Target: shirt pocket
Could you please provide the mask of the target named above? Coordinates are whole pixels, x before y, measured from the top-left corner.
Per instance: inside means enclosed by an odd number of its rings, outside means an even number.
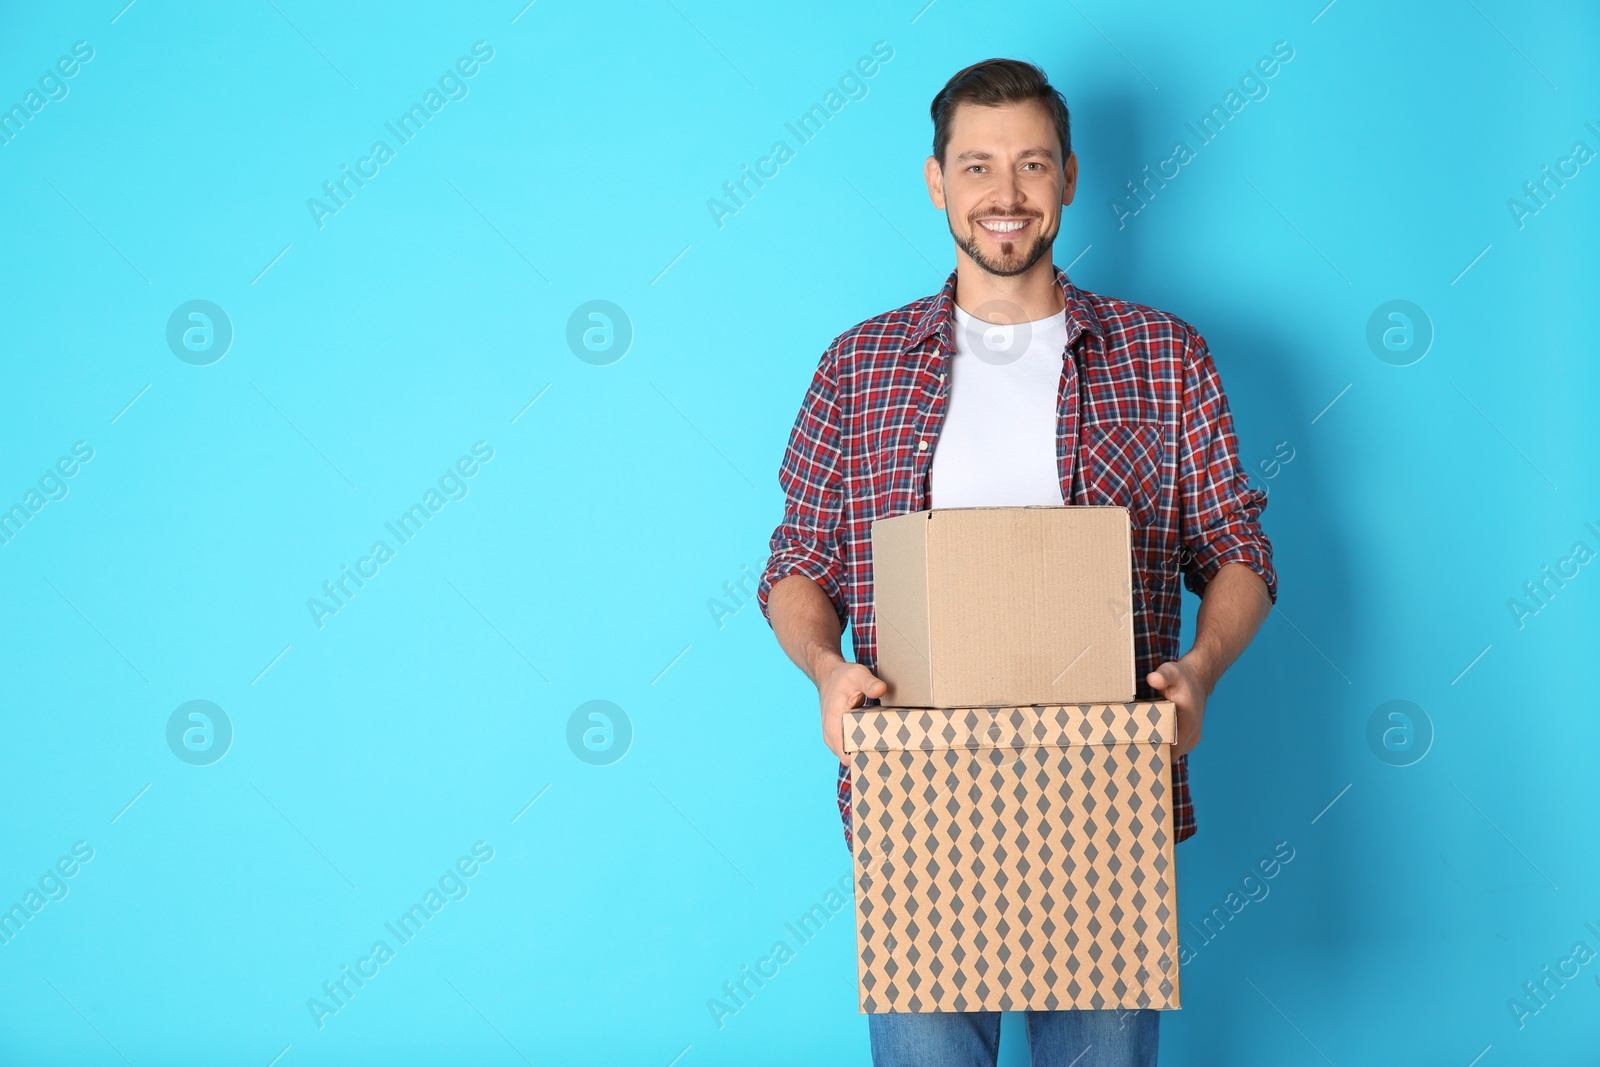
[[[1134,529],[1149,529],[1157,524],[1164,450],[1164,432],[1161,423],[1123,422],[1096,422],[1084,426],[1083,476],[1084,504],[1122,506],[1128,508]]]

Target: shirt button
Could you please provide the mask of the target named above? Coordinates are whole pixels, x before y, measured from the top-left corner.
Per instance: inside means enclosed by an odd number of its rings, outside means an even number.
[[[926,439],[919,442],[919,451],[926,451],[928,446]]]

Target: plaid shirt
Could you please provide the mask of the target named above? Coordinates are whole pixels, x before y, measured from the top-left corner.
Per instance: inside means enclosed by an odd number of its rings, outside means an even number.
[[[1067,333],[1058,397],[1057,463],[1067,504],[1127,506],[1131,515],[1137,696],[1151,696],[1144,674],[1180,654],[1180,580],[1198,595],[1226,562],[1243,562],[1263,578],[1274,603],[1277,589],[1270,544],[1257,522],[1267,498],[1240,467],[1230,411],[1205,341],[1190,325],[1165,312],[1079,289],[1056,267],[1065,302]],[[778,474],[786,499],[784,516],[770,538],[771,555],[758,584],[758,601],[770,624],[768,599],[772,584],[793,573],[811,578],[829,595],[842,625],[851,624],[856,661],[877,672],[870,532],[872,520],[929,508],[928,472],[948,402],[956,272],[952,271],[941,292],[860,323],[835,339],[823,353],[795,423]],[[1172,767],[1177,842],[1196,831],[1185,755]],[[849,765],[840,764],[836,791],[847,845],[851,845]]]

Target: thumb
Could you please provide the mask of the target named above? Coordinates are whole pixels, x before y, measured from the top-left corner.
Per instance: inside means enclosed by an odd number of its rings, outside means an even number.
[[[1172,681],[1165,671],[1165,664],[1147,674],[1147,683],[1156,689],[1164,691],[1170,685]]]
[[[866,696],[873,698],[881,697],[886,691],[888,687],[886,682],[881,679],[874,677],[872,682],[868,686],[866,692]]]

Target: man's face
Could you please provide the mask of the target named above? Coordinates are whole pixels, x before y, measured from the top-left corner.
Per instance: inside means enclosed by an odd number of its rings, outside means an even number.
[[[1050,251],[1059,228],[1062,207],[1074,199],[1078,163],[1074,154],[1062,162],[1059,137],[1043,104],[1031,101],[997,108],[959,104],[953,115],[943,168],[931,155],[925,165],[925,175],[934,205],[946,212],[948,226],[957,245],[982,271],[1001,276],[1022,275]]]

